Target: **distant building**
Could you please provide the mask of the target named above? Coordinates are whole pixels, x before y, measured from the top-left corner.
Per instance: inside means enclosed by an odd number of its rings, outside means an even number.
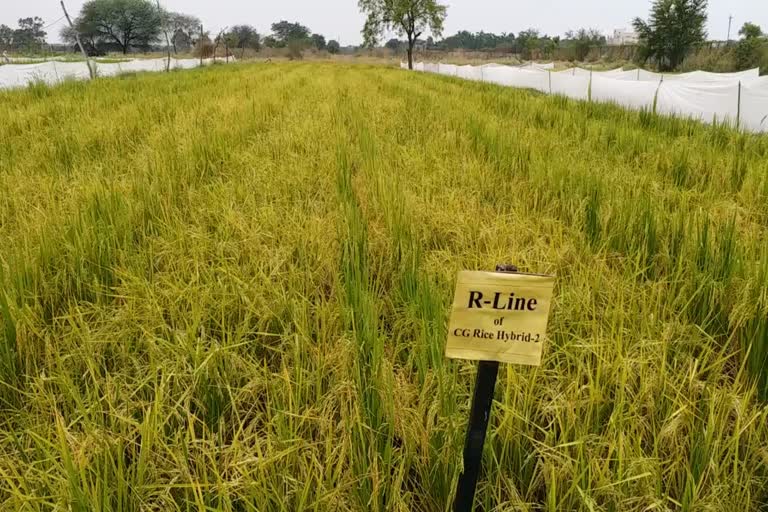
[[[607,45],[611,46],[634,45],[639,43],[639,37],[637,33],[633,31],[624,29],[617,29],[613,31],[613,35],[608,37],[606,41]]]

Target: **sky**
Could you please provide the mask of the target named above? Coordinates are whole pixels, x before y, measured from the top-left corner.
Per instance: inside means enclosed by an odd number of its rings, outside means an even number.
[[[636,16],[647,17],[652,0],[442,0],[449,7],[443,36],[450,35],[460,30],[515,33],[533,27],[551,35],[560,35],[569,30],[584,27],[597,29],[607,34],[615,29],[630,28],[632,19]],[[338,39],[342,45],[359,44],[364,18],[357,6],[357,0],[161,0],[161,4],[167,9],[196,15],[202,20],[206,30],[215,32],[224,27],[237,24],[251,24],[261,33],[268,34],[271,23],[283,19],[300,22],[329,39]],[[709,0],[709,39],[726,40],[729,16],[733,16],[731,38],[737,38],[737,32],[744,22],[751,21],[768,30],[768,0]],[[39,16],[49,25],[49,42],[57,41],[59,31],[65,22],[58,0],[0,0],[0,23],[15,27],[19,17]],[[65,0],[65,4],[73,17],[77,14],[85,0]]]

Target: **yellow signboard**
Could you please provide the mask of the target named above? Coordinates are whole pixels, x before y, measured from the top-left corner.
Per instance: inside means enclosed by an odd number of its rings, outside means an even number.
[[[540,365],[554,285],[555,276],[474,271],[461,271],[458,276],[445,355],[450,358],[494,361],[536,366]]]

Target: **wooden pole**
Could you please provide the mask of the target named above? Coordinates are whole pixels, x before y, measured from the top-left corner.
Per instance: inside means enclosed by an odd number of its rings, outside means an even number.
[[[453,508],[454,512],[471,512],[474,500],[477,483],[481,467],[483,448],[488,426],[496,381],[498,373],[499,363],[495,361],[480,361],[477,373],[463,455],[464,469],[459,479]],[[496,272],[516,273],[519,269],[515,266],[501,264],[496,266]]]
[[[200,37],[199,41],[200,51],[200,67],[203,67],[204,57],[203,58],[204,52],[204,35],[203,26],[201,23],[200,28]]]
[[[91,65],[90,60],[81,42],[78,31],[75,28],[67,11],[63,0],[61,0],[60,4],[62,8],[69,25],[73,32],[78,46],[82,54],[86,61],[87,66],[89,71],[89,75],[91,79],[95,78],[93,69]]]
[[[741,93],[742,85],[740,80],[738,83],[737,105],[737,109],[736,128],[739,129],[740,127],[740,123],[741,101]]]
[[[165,35],[167,47],[167,55],[166,72],[170,71],[171,58],[170,41],[167,30],[167,26],[164,26],[163,31]],[[160,14],[163,15],[163,11],[160,4],[160,0],[157,0],[157,7]],[[166,25],[165,20],[164,21],[164,25]]]

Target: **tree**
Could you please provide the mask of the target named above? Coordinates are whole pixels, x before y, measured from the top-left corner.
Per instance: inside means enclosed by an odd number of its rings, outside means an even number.
[[[327,45],[326,42],[325,37],[319,34],[312,34],[311,38],[312,42],[313,45],[316,49],[321,51],[325,49]]]
[[[4,50],[2,51],[13,49],[14,35],[14,30],[8,26],[3,24],[4,25],[0,25],[0,50]]]
[[[744,38],[739,41],[734,50],[734,54],[736,65],[738,70],[743,70],[761,66],[764,52],[768,57],[768,50],[764,49],[765,44],[761,27],[755,24],[746,22],[738,33]]]
[[[193,52],[193,56],[199,57],[208,58],[212,56],[215,48],[213,41],[211,39],[211,33],[207,31],[197,37],[194,43]]]
[[[329,40],[326,46],[327,50],[330,54],[338,54],[340,51],[340,44],[335,40]]]
[[[407,53],[409,69],[413,69],[413,49],[417,39],[428,29],[436,38],[441,36],[447,8],[436,0],[359,0],[358,4],[360,9],[367,17],[362,33],[364,38],[364,44],[370,47],[375,45],[379,37],[387,30],[392,30],[399,34],[407,36]]]
[[[251,49],[255,51],[259,51],[261,47],[261,36],[253,26],[247,25],[237,25],[232,27],[226,35],[227,43],[231,48],[241,48],[241,59],[244,54],[246,49]]]
[[[437,43],[437,46],[449,50],[461,49],[468,50],[480,50],[504,48],[511,51],[515,45],[515,35],[512,33],[502,33],[499,35],[492,33],[481,32],[473,33],[466,31],[461,31],[454,35],[448,37]]]
[[[760,37],[752,37],[740,40],[733,50],[735,62],[737,70],[743,70],[760,67],[763,56],[763,51],[764,43]]]
[[[403,42],[396,38],[391,38],[385,43],[385,47],[393,51],[399,51],[402,46],[403,46]]]
[[[265,46],[269,48],[276,48],[280,47],[280,43],[278,42],[276,38],[270,35],[271,36],[266,36],[263,40],[264,47]]]
[[[525,58],[531,58],[532,52],[540,46],[542,40],[539,29],[530,28],[529,29],[519,32],[516,41],[516,47],[519,53]]]
[[[763,34],[760,26],[750,22],[746,22],[739,31],[739,35],[743,36],[744,39],[757,39],[762,38]]]
[[[651,10],[650,16],[647,22],[639,18],[634,18],[633,25],[640,38],[640,60],[644,62],[650,58],[655,59],[661,70],[673,70],[681,63],[692,47],[704,41],[707,35],[705,27],[707,19],[707,0],[655,0]]]
[[[217,43],[224,43],[225,47],[229,49],[239,48],[240,42],[239,35],[225,28],[217,37]]]
[[[38,17],[23,18],[18,20],[18,27],[13,34],[13,49],[31,52],[39,51],[45,43],[46,32],[42,29],[45,25],[42,19]]]
[[[563,46],[574,48],[575,59],[581,61],[585,60],[591,48],[595,46],[603,46],[606,42],[606,38],[597,29],[589,29],[581,28],[576,31],[570,31],[566,32],[565,37],[566,38],[563,42]]]
[[[170,40],[173,47],[174,53],[178,53],[179,49],[183,51],[187,50],[192,46],[192,42],[199,31],[201,23],[197,17],[177,12],[166,12],[164,15],[164,28],[171,36]]]
[[[310,42],[310,36],[311,32],[309,28],[298,23],[293,23],[283,20],[280,21],[271,25],[273,37],[279,46],[277,47],[286,47],[290,43],[299,43],[302,45],[308,45]]]
[[[171,44],[176,55],[179,51],[186,52],[192,47],[194,40],[193,34],[188,33],[181,29],[177,29],[170,37]]]
[[[89,35],[78,33],[76,29],[69,26],[66,26],[61,29],[60,34],[61,40],[71,46],[74,51],[79,51],[77,44],[77,35],[79,34],[80,37],[80,41],[86,53],[90,56],[104,55],[104,47],[99,47],[92,34]]]
[[[164,15],[151,0],[89,0],[83,6],[79,16],[75,21],[76,30],[83,36],[92,40],[97,47],[114,45],[126,55],[132,48],[147,48],[156,41],[163,27]]]
[[[542,52],[545,57],[551,58],[559,44],[559,37],[545,36],[539,40],[538,45],[539,48]]]

